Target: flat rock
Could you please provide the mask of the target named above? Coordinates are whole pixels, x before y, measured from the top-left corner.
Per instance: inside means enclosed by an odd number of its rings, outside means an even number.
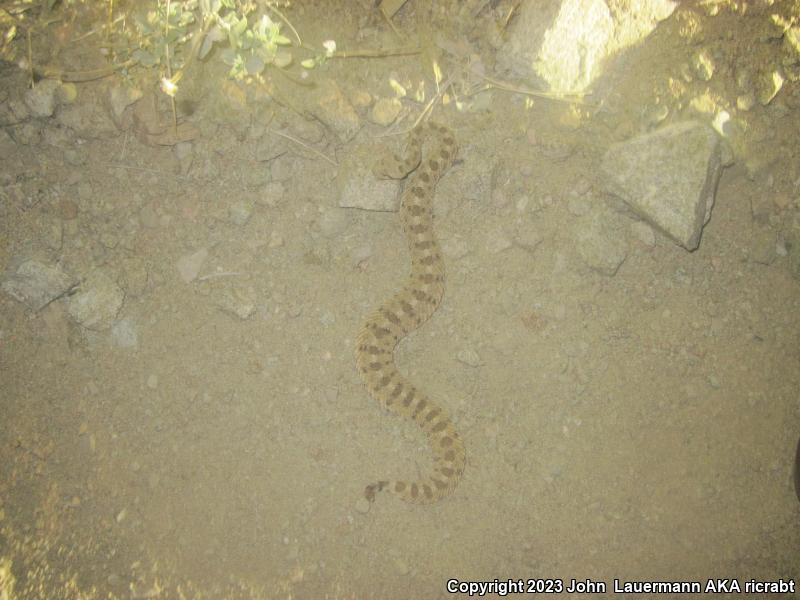
[[[209,256],[209,252],[207,248],[202,248],[192,253],[186,254],[179,258],[176,263],[176,268],[182,281],[186,283],[190,283],[196,279],[203,265]]]
[[[124,293],[114,280],[99,270],[93,270],[80,285],[78,292],[71,296],[68,307],[69,314],[75,322],[87,329],[98,331],[106,330],[111,327],[124,302]]]
[[[606,177],[604,181],[607,191],[620,198],[638,215],[687,250],[692,251],[698,247],[703,227],[709,221],[723,164],[721,140],[713,130],[702,122],[690,121],[669,126],[612,146],[603,158],[602,168]]]
[[[0,287],[10,296],[26,305],[33,310],[39,310],[68,291],[76,281],[55,265],[50,265],[34,260],[25,260],[16,269],[7,273],[4,277]]]

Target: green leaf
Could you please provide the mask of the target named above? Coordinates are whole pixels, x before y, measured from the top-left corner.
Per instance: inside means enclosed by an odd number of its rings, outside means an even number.
[[[253,55],[248,58],[244,65],[244,67],[248,74],[254,75],[262,72],[266,66],[264,61],[257,55]]]
[[[198,58],[201,59],[205,58],[212,48],[214,43],[224,38],[224,34],[216,27],[213,27],[206,35],[202,43],[198,54]]]
[[[291,40],[286,37],[282,35],[276,35],[274,39],[274,42],[280,45],[291,45]]]

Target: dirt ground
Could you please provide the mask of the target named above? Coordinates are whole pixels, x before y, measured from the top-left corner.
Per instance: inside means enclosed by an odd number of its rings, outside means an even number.
[[[448,598],[445,582],[544,579],[605,581],[609,591],[580,597],[647,597],[614,593],[612,581],[800,580],[800,504],[793,491],[792,469],[800,426],[800,146],[800,84],[787,79],[774,98],[740,111],[736,103],[742,73],[757,75],[781,56],[783,41],[773,31],[774,14],[793,15],[792,3],[715,3],[680,8],[643,42],[612,62],[582,103],[542,99],[493,87],[470,95],[481,83],[463,65],[480,57],[488,73],[502,36],[505,3],[488,3],[472,21],[446,4],[411,1],[393,18],[403,44],[368,2],[285,7],[286,15],[310,46],[332,37],[343,48],[418,47],[422,54],[329,60],[301,80],[298,66],[260,86],[231,82],[213,60],[193,66],[180,84],[178,115],[193,128],[191,143],[159,145],[142,134],[143,121],[112,120],[106,98],[126,82],[118,75],[75,84],[77,98],[51,116],[2,123],[8,151],[0,164],[0,272],[31,256],[81,278],[99,270],[125,293],[111,328],[88,328],[74,320],[67,295],[37,310],[0,293],[0,598]],[[353,341],[365,316],[400,284],[409,265],[396,213],[340,207],[339,182],[349,156],[367,162],[376,147],[402,145],[401,136],[435,93],[433,59],[453,85],[431,112],[456,133],[461,155],[438,187],[434,213],[448,268],[446,299],[431,320],[398,347],[397,362],[406,375],[448,410],[467,445],[467,470],[453,496],[431,506],[410,506],[387,494],[365,505],[363,487],[379,478],[414,476],[429,465],[429,450],[418,427],[383,412],[369,397],[354,368]],[[585,265],[578,248],[584,208],[606,200],[599,163],[608,145],[683,119],[710,121],[708,99],[732,114],[732,165],[724,171],[699,249],[690,253],[625,215],[617,215],[627,257],[613,276]],[[73,44],[97,23],[76,21],[68,28],[53,22],[33,35],[33,50],[70,73],[106,65],[91,37]],[[425,80],[426,99],[403,98],[400,123],[392,129],[371,122],[373,100],[396,97],[390,78],[411,89]],[[345,113],[323,112],[321,89],[337,89],[358,114],[358,132],[345,141],[332,122]],[[12,107],[28,90],[28,72],[7,61],[0,64],[0,102]],[[705,48],[714,58],[716,69],[708,81],[686,72],[692,56]],[[161,95],[156,113],[168,121],[171,106]],[[60,115],[84,106],[71,122]]]

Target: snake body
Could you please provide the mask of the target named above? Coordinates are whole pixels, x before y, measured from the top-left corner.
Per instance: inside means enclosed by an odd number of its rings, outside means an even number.
[[[411,272],[402,288],[381,304],[379,308],[367,318],[357,338],[355,355],[358,371],[371,396],[390,412],[414,420],[425,433],[432,450],[434,461],[432,470],[424,476],[414,480],[380,480],[367,486],[364,495],[371,502],[379,491],[386,490],[411,503],[426,504],[433,503],[451,494],[457,485],[465,469],[465,447],[451,420],[443,409],[399,372],[394,360],[394,349],[400,341],[430,318],[441,303],[445,288],[445,268],[440,248],[434,233],[432,207],[435,188],[438,181],[454,161],[457,151],[456,141],[451,131],[442,125],[426,123],[415,128],[410,135],[404,158],[396,156],[379,161],[373,169],[378,176],[400,179],[408,177],[401,199],[399,214],[411,256]],[[426,156],[422,156],[423,145],[427,149]]]

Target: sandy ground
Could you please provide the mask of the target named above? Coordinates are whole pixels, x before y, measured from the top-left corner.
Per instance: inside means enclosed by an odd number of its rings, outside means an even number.
[[[400,284],[408,259],[396,214],[338,207],[337,167],[266,129],[284,130],[340,163],[359,149],[401,142],[368,123],[350,143],[338,143],[319,123],[205,75],[185,84],[193,95],[189,119],[199,131],[189,150],[145,145],[131,132],[85,122],[77,135],[56,118],[31,120],[27,133],[8,126],[17,148],[1,165],[0,267],[7,269],[22,256],[44,257],[81,276],[100,268],[126,292],[114,330],[89,331],[70,318],[66,297],[35,312],[4,294],[0,298],[0,582],[5,598],[446,598],[446,580],[589,579],[608,583],[608,591],[580,597],[615,597],[612,580],[788,580],[800,579],[800,510],[790,476],[800,425],[800,279],[792,270],[790,234],[798,217],[800,88],[790,81],[770,104],[738,115],[749,127],[720,183],[715,208],[698,250],[690,253],[620,217],[627,257],[613,277],[590,270],[576,251],[582,205],[605,201],[598,163],[607,144],[647,130],[656,97],[670,104],[669,121],[704,117],[690,101],[704,89],[730,96],[737,67],[751,59],[753,68],[778,47],[760,36],[769,12],[742,15],[726,9],[715,17],[697,12],[704,36],[690,49],[680,36],[687,14],[674,14],[642,45],[611,66],[577,120],[572,106],[493,90],[482,109],[436,108],[434,115],[455,130],[462,153],[437,189],[436,224],[449,264],[446,301],[430,322],[401,345],[396,356],[402,371],[449,410],[467,445],[468,469],[454,495],[430,507],[409,506],[387,495],[364,507],[362,489],[376,478],[413,476],[429,464],[428,448],[414,425],[389,416],[370,400],[354,369],[353,342],[364,316]],[[430,68],[418,57],[331,61],[313,74],[336,82],[345,95],[392,96],[387,78],[430,79]],[[711,82],[684,82],[674,97],[663,94],[697,45],[713,48],[720,68]],[[385,24],[330,10],[341,44],[366,45]],[[25,93],[25,73],[8,64],[1,71],[6,102]],[[79,84],[77,103],[96,103],[116,81]],[[209,254],[189,284],[180,277],[180,260],[204,249]],[[292,21],[312,38],[322,24],[301,11]],[[412,9],[396,18],[403,27],[426,17]],[[412,119],[422,106],[405,100]]]

